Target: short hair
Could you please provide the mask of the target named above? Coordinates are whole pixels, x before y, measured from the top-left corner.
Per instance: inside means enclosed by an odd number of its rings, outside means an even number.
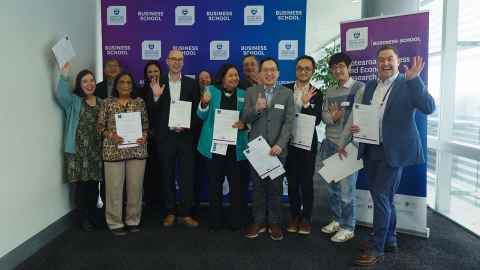
[[[200,86],[200,75],[203,71],[204,72],[208,73],[212,81],[213,79],[211,74],[208,70],[204,69],[201,69],[197,74],[196,72],[195,80],[197,84],[197,86]]]
[[[346,54],[341,52],[339,53],[333,54],[330,58],[328,64],[330,69],[331,68],[335,65],[340,63],[343,62],[349,67],[352,61],[350,57]]]
[[[162,69],[159,62],[155,60],[154,60],[147,62],[147,63],[144,67],[144,80],[145,86],[148,82],[147,69],[150,67],[148,66],[154,65],[159,69],[160,77],[159,79],[161,79],[162,73],[163,75]]]
[[[135,81],[131,73],[127,72],[121,72],[115,79],[113,84],[112,95],[112,96],[117,97],[119,97],[119,94],[117,88],[120,78],[124,76],[129,76],[132,81],[132,90],[130,94],[131,99],[132,98],[136,98],[136,86]]]
[[[316,68],[316,63],[313,57],[312,57],[308,55],[305,55],[298,57],[295,62],[295,66],[297,65],[299,61],[304,60],[308,60],[312,63],[313,69],[314,71]]]
[[[238,70],[236,66],[230,63],[224,63],[219,69],[215,75],[214,81],[213,83],[218,89],[222,89],[223,85],[223,80],[225,76],[228,71],[229,70],[233,68],[238,72]]]
[[[108,63],[112,62],[116,62],[119,66],[121,69],[122,67],[121,62],[116,58],[108,58],[108,59],[104,61],[103,66],[104,69]]]
[[[264,63],[268,61],[272,61],[274,62],[276,66],[278,71],[280,71],[279,65],[276,59],[275,59],[271,57],[267,57],[263,59],[262,59],[259,64],[259,69],[260,71]]]
[[[389,45],[385,45],[381,47],[377,52],[376,57],[378,57],[380,53],[381,52],[387,50],[392,50],[395,54],[398,58],[399,57],[399,53],[397,49],[393,46]]]
[[[257,57],[253,54],[247,54],[242,57],[242,61],[241,62],[243,63],[245,59],[250,58],[250,57],[254,58],[255,61],[257,61]]]
[[[81,88],[81,81],[83,78],[84,77],[88,75],[91,75],[94,79],[95,81],[95,76],[92,71],[86,69],[81,71],[77,74],[75,81],[75,87],[73,93],[78,96],[81,97],[85,97],[86,95],[82,89]]]

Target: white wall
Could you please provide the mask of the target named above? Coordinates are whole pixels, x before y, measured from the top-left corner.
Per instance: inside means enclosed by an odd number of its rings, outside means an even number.
[[[70,211],[68,185],[64,183],[62,173],[63,156],[62,154],[63,114],[55,102],[52,93],[57,80],[58,69],[50,49],[55,41],[64,34],[70,34],[78,56],[73,62],[73,74],[84,68],[94,68],[95,62],[96,0],[2,0],[0,7],[0,86],[1,90],[0,107],[0,217],[0,258],[7,253]]]

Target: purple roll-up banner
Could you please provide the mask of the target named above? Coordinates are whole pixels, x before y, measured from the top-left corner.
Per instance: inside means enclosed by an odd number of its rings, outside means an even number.
[[[342,52],[348,54],[352,59],[351,77],[357,80],[365,82],[377,79],[376,54],[377,50],[385,45],[391,45],[398,49],[400,57],[400,72],[404,71],[403,65],[410,66],[413,56],[422,56],[426,64],[420,76],[426,85],[428,81],[428,42],[429,16],[428,11],[410,14],[371,18],[353,21],[342,22],[340,26]],[[399,231],[425,237],[429,237],[429,229],[427,225],[427,206],[426,201],[427,171],[426,163],[404,168],[400,186],[395,197],[395,203],[397,214],[397,227]],[[366,175],[361,171],[358,176],[357,185],[357,223],[365,225],[371,225],[373,220],[373,203],[368,188]],[[417,111],[415,119],[420,136],[425,156],[427,151],[427,116]]]

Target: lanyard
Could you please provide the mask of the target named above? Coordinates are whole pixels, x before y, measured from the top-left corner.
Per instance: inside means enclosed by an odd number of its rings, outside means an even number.
[[[380,105],[380,106],[384,106],[383,105],[385,101],[385,100],[389,94],[391,90],[394,85],[394,82],[392,82],[392,83],[388,89],[387,90],[384,96]]]

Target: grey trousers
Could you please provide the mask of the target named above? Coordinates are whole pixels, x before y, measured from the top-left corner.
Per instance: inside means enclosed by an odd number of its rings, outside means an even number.
[[[141,219],[142,205],[143,182],[146,160],[126,160],[128,161],[110,162],[104,162],[106,189],[106,219],[109,229],[116,229],[124,227],[123,216],[123,195],[124,185],[126,182],[126,193],[127,197],[125,219],[125,224],[131,226],[139,225]]]

